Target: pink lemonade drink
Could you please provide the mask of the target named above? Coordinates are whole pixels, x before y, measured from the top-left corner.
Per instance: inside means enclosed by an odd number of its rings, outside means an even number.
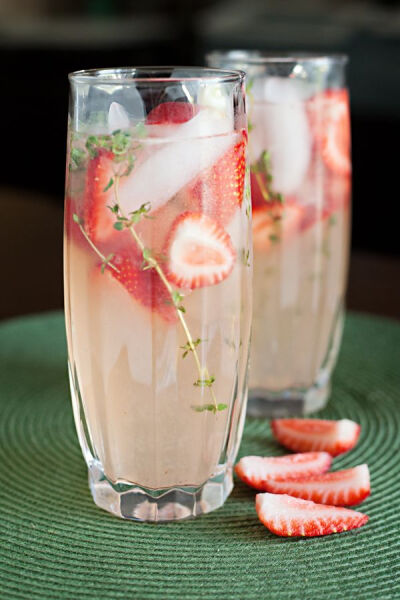
[[[248,408],[252,414],[286,415],[292,413],[302,414],[322,407],[328,400],[331,374],[340,345],[349,253],[351,179],[349,95],[344,85],[344,57],[277,58],[239,52],[228,55],[211,55],[210,64],[243,68],[248,74],[247,95],[250,133],[249,146],[253,216],[253,236],[254,258],[252,347],[250,365],[251,400]]]
[[[211,70],[164,70],[129,69],[80,72],[70,76],[72,92],[67,171],[65,231],[65,301],[71,388],[77,431],[89,471],[90,486],[96,504],[118,516],[140,520],[172,520],[218,509],[232,489],[232,467],[240,440],[244,418],[251,315],[251,211],[248,184],[246,198],[246,126],[243,91],[243,73]]]

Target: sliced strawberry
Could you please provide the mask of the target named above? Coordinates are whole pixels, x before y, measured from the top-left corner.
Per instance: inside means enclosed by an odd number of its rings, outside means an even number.
[[[335,456],[348,451],[354,447],[358,440],[360,432],[360,425],[348,419],[344,419],[336,421],[332,420],[306,419],[276,419],[271,422],[272,432],[277,440],[284,446],[296,452],[319,451],[325,451]]]
[[[154,269],[143,270],[143,257],[131,242],[131,246],[118,251],[112,261],[118,271],[108,267],[107,271],[126,288],[129,293],[140,303],[144,306],[161,315],[166,321],[173,322],[177,320],[176,310],[173,305],[169,292]]]
[[[170,281],[180,288],[196,288],[216,284],[228,277],[234,266],[236,254],[229,235],[215,220],[203,214],[186,212],[179,216],[175,221],[168,237],[164,253],[167,257],[167,276]]]
[[[147,116],[145,124],[152,125],[181,124],[190,120],[199,112],[199,106],[186,102],[164,102],[152,109]]]
[[[269,479],[265,482],[265,490],[273,493],[284,494],[324,504],[343,506],[348,506],[358,504],[370,495],[370,480],[368,466],[364,464],[356,467],[344,470],[305,477],[302,476],[295,480],[290,481],[286,480],[284,476],[276,478],[275,480]]]
[[[337,533],[360,527],[368,522],[368,516],[356,511],[344,508],[324,505],[286,495],[265,493],[256,495],[256,509],[259,519],[269,530],[277,535],[286,537],[299,536],[311,537]]]
[[[197,210],[215,219],[223,226],[228,224],[237,208],[241,206],[243,200],[246,160],[245,148],[246,144],[244,135],[241,141],[232,146],[213,166],[198,175],[188,187],[186,191],[188,198],[187,202],[192,206],[197,206]]]
[[[300,477],[307,477],[318,474],[325,473],[330,467],[332,459],[330,454],[323,452],[294,454],[278,457],[270,457],[248,456],[241,459],[235,466],[235,472],[245,483],[254,488],[263,491],[273,491],[268,488],[269,481],[277,478],[287,480]]]
[[[324,161],[333,172],[343,175],[349,175],[351,171],[350,146],[350,123],[349,96],[347,90],[342,89],[338,90],[328,90],[318,94],[311,99],[308,104],[308,111],[312,130]]]
[[[264,202],[264,205],[253,208],[253,244],[255,250],[264,251],[268,251],[274,245],[278,244],[283,240],[287,240],[302,228],[304,208],[294,203],[286,203],[272,202],[268,204]]]
[[[104,150],[100,150],[97,156],[89,161],[86,178],[84,208],[83,213],[84,224],[86,232],[94,243],[106,242],[114,232],[113,225],[114,219],[107,205],[112,204],[113,189],[105,190],[114,174],[112,161],[113,155],[110,151]]]

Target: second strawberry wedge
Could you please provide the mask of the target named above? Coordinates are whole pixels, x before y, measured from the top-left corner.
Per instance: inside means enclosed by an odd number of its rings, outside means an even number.
[[[309,452],[276,457],[270,457],[248,456],[242,458],[235,466],[235,471],[239,478],[248,485],[260,491],[270,491],[270,482],[277,478],[288,480],[296,479],[300,477],[305,478],[324,473],[329,470],[332,460],[331,455],[325,452]]]
[[[368,516],[354,510],[338,507],[319,504],[285,495],[265,493],[256,495],[256,511],[261,522],[273,533],[280,536],[290,537],[294,536],[311,537],[319,536],[346,531],[360,527],[368,522]]]
[[[274,480],[270,479],[264,482],[264,490],[270,492],[280,494],[287,494],[291,496],[324,504],[339,506],[349,506],[361,503],[364,499],[370,495],[370,479],[368,466],[364,464],[353,468],[329,473],[325,473],[308,477],[302,477],[292,481],[285,479],[284,474],[280,477]]]
[[[167,278],[178,287],[192,289],[216,284],[227,278],[234,266],[236,254],[229,235],[217,221],[201,213],[185,212],[175,220],[167,240],[164,253],[167,258]]]
[[[348,419],[337,420],[305,419],[276,419],[271,422],[271,427],[273,434],[277,441],[290,450],[297,452],[324,451],[334,456],[348,451],[356,445],[360,434],[360,425]]]

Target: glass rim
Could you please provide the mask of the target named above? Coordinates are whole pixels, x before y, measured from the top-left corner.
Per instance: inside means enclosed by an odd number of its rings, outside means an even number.
[[[332,53],[326,54],[314,52],[298,52],[300,51],[286,52],[261,51],[254,49],[231,49],[229,50],[212,50],[206,54],[206,61],[215,58],[219,58],[223,60],[227,60],[240,62],[257,65],[270,64],[286,64],[303,62],[306,63],[337,63],[346,64],[348,61],[348,55],[344,53]]]
[[[96,83],[117,85],[139,83],[167,83],[192,82],[196,81],[200,82],[217,83],[242,83],[246,77],[246,73],[238,69],[222,69],[210,67],[182,66],[175,65],[173,66],[145,66],[131,67],[97,68],[87,69],[75,71],[68,74],[68,78],[70,82],[83,83]],[[164,72],[169,74],[175,70],[186,70],[194,74],[174,77],[160,76],[150,76],[152,72],[159,74]],[[144,76],[146,72],[149,76]]]

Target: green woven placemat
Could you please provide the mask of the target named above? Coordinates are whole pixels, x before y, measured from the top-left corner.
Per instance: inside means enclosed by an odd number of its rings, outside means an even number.
[[[346,456],[335,460],[335,468],[342,468],[368,461],[372,477],[372,496],[361,507],[370,517],[370,522],[360,530],[315,539],[286,539],[273,536],[259,523],[254,510],[254,493],[239,482],[223,508],[195,520],[159,525],[122,521],[95,507],[88,491],[86,469],[75,434],[67,384],[63,319],[59,313],[5,322],[0,328],[0,598],[53,599],[104,598],[241,600],[284,599],[371,599],[400,598],[400,324],[387,320],[351,315],[347,319],[343,346],[334,379],[333,394],[329,407],[320,414],[328,418],[348,417],[362,423],[362,434],[358,446]],[[272,441],[267,420],[248,420],[240,454],[279,454],[284,452]]]

